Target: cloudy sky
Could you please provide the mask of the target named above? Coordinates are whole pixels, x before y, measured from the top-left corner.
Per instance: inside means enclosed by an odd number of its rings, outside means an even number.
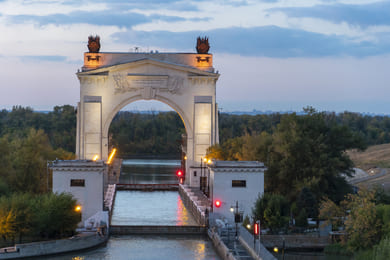
[[[231,0],[195,1],[167,0],[116,0],[72,1],[50,0],[0,0],[0,108],[9,108],[15,105],[30,106],[38,110],[49,110],[56,105],[68,104],[75,105],[79,99],[79,84],[75,73],[82,65],[83,52],[87,51],[87,36],[93,34],[101,35],[102,51],[128,52],[139,46],[141,51],[157,50],[161,52],[195,52],[196,37],[200,35],[210,36],[211,51],[214,55],[214,66],[221,74],[217,87],[217,100],[223,111],[244,110],[300,111],[304,107],[310,105],[320,110],[365,112],[390,114],[390,1],[364,0]]]

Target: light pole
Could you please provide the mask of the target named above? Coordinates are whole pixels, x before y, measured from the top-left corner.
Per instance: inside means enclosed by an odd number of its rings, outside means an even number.
[[[199,177],[200,185],[200,190],[202,190],[202,182],[203,168],[202,161],[203,163],[203,157],[201,157],[200,168],[201,168],[200,179]]]
[[[238,223],[242,222],[242,215],[239,211],[238,202],[237,200],[236,203],[235,207],[231,206],[230,210],[233,214],[234,212],[234,220],[236,228],[236,233],[235,231],[236,240],[238,237]]]

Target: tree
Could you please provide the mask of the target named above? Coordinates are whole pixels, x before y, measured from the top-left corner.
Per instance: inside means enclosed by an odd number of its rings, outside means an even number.
[[[255,201],[255,206],[253,212],[254,217],[260,220],[263,226],[270,228],[271,232],[281,229],[286,228],[288,224],[289,220],[289,210],[288,201],[283,196],[276,194],[265,193]]]
[[[344,225],[344,221],[346,217],[346,210],[340,206],[335,204],[335,203],[328,198],[324,198],[321,202],[320,204],[319,211],[319,219],[327,221],[326,222],[326,224],[331,224],[333,230],[337,230],[340,227]]]
[[[41,195],[35,202],[35,212],[36,212],[34,220],[35,220],[34,224],[36,232],[39,232],[41,236],[45,237],[50,238],[60,237],[70,235],[73,233],[81,219],[79,213],[75,211],[76,203],[76,199],[73,198],[71,194],[62,193],[60,194],[52,194],[50,193]]]
[[[297,207],[301,209],[305,209],[305,213],[307,214],[307,217],[313,218],[317,218],[318,214],[318,206],[317,201],[313,193],[306,187],[304,187],[301,191],[298,197],[297,202]]]
[[[16,224],[16,216],[14,212],[11,208],[9,201],[4,197],[0,197],[0,236],[5,240],[9,239],[13,239],[15,238]]]
[[[370,248],[380,240],[380,228],[381,224],[377,214],[377,212],[374,200],[374,192],[365,189],[361,189],[357,194],[349,194],[347,197],[345,202],[350,212],[349,213],[345,222],[346,230],[348,234],[348,247],[352,250],[354,250]]]
[[[346,127],[338,126],[335,122],[325,121],[325,114],[316,112],[311,108],[304,110],[308,113],[303,116],[298,116],[293,114],[283,117],[281,121],[273,135],[273,140],[268,167],[269,169],[266,176],[267,185],[271,191],[283,194],[291,201],[294,201],[303,187],[307,187],[318,198],[325,196],[329,196],[332,200],[338,201],[342,200],[345,194],[352,190],[351,188],[340,174],[344,173],[350,175],[353,164],[345,152],[349,148],[365,148],[360,139],[352,134]]]

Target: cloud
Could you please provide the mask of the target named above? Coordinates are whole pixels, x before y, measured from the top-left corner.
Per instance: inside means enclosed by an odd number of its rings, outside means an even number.
[[[65,62],[67,58],[66,56],[52,55],[44,55],[42,56],[20,56],[19,58],[24,62],[40,62],[42,61],[47,62],[45,61],[52,62],[61,62],[61,63]]]
[[[134,9],[134,8],[143,10],[147,9],[151,10],[156,9],[166,9],[180,11],[198,11],[198,7],[189,1],[173,0],[163,0],[165,1],[157,0],[149,0],[145,1],[135,0],[113,0],[109,2],[110,7],[117,9]],[[81,1],[77,0],[72,1],[66,1],[62,4],[73,5],[79,5]],[[93,3],[107,3],[107,0],[97,0]]]
[[[291,17],[304,17],[317,18],[339,23],[344,22],[356,26],[364,27],[382,25],[390,25],[390,2],[388,1],[358,5],[338,4],[322,5],[318,5],[310,7],[301,7],[279,8],[268,9],[269,11],[274,12],[280,11]]]
[[[124,27],[131,27],[135,25],[155,21],[157,20],[171,22],[184,21],[188,19],[176,16],[154,15],[149,15],[149,16],[133,12],[129,13],[123,12],[115,12],[105,11],[93,12],[77,11],[69,14],[56,14],[43,16],[33,15],[18,15],[8,16],[8,22],[15,23],[24,23],[28,21],[32,21],[37,23],[41,25],[54,24],[58,25],[65,24],[88,24]]]
[[[125,42],[139,46],[148,46],[152,45],[172,49],[182,50],[184,45],[193,50],[195,49],[195,40],[198,35],[205,35],[210,37],[211,52],[216,53],[229,53],[250,56],[277,57],[319,57],[343,55],[361,57],[390,53],[390,45],[386,42],[373,43],[373,42],[357,42],[349,40],[345,37],[332,35],[331,36],[294,29],[289,29],[272,26],[262,26],[264,27],[245,28],[235,27],[205,31],[176,32],[160,31],[150,31],[152,32],[130,30],[113,34],[117,42]]]

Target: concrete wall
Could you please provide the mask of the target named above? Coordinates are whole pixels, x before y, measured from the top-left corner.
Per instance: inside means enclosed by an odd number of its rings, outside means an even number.
[[[2,249],[0,252],[0,259],[12,259],[46,255],[62,253],[80,250],[89,248],[94,247],[101,244],[106,242],[109,236],[100,236],[94,232],[89,234],[84,233],[67,239],[56,240],[50,241],[30,243],[22,244],[16,244],[15,247],[8,249],[13,249],[13,251],[5,253]]]
[[[329,237],[322,237],[306,235],[262,235],[261,237],[263,245],[268,248],[276,247],[281,248],[283,247],[283,239],[285,242],[285,249],[304,248],[311,248],[309,249],[316,248],[321,249],[329,245],[331,241]]]
[[[183,185],[179,185],[179,193],[182,201],[185,206],[191,213],[199,225],[205,226],[207,221],[206,218],[205,213],[204,213],[206,208],[201,206],[202,205],[198,205],[196,200],[194,199],[197,197],[191,197],[188,190],[184,188],[184,186]]]
[[[51,168],[53,171],[53,187],[52,191],[55,193],[60,193],[64,192],[72,194],[77,199],[77,203],[82,207],[81,213],[82,217],[81,225],[86,220],[98,212],[103,211],[103,191],[104,187],[103,180],[103,175],[106,167],[102,161],[92,162],[94,161],[78,160],[70,160],[66,161],[53,161]],[[85,180],[85,186],[71,186],[71,180]]]
[[[224,260],[234,260],[236,259],[223,242],[217,233],[209,229],[208,231],[208,235],[213,244],[213,245],[217,252],[220,257]]]

